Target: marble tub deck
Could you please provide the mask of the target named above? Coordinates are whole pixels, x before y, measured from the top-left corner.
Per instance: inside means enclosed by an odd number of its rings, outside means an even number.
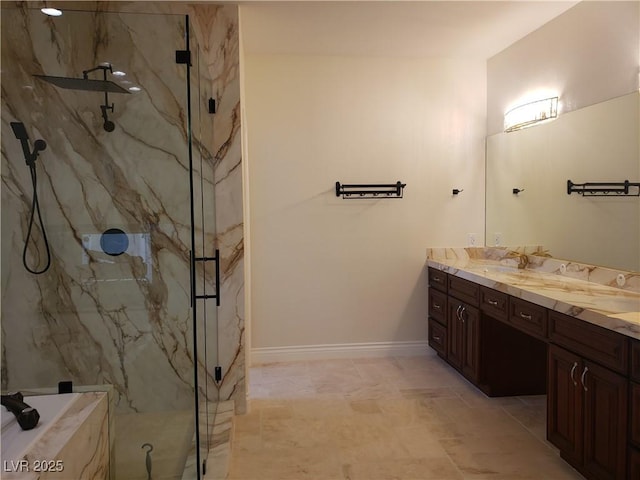
[[[615,270],[536,255],[537,251],[528,252],[524,249],[476,248],[455,249],[427,249],[427,265],[468,280],[559,312],[640,340],[640,273]],[[618,280],[624,280],[623,285],[619,285]]]

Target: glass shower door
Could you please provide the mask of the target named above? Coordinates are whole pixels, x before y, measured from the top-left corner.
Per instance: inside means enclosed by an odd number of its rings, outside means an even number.
[[[194,281],[194,293],[193,312],[195,320],[195,343],[197,351],[196,373],[197,391],[197,425],[201,475],[206,474],[208,455],[213,446],[214,428],[218,402],[218,390],[217,386],[221,379],[221,372],[218,366],[217,333],[217,307],[221,299],[219,294],[220,274],[219,255],[216,242],[215,192],[214,157],[210,149],[213,142],[213,123],[215,116],[215,104],[211,90],[212,84],[204,58],[192,34],[190,38],[190,47],[192,63],[190,79],[193,159],[192,172],[193,187]]]

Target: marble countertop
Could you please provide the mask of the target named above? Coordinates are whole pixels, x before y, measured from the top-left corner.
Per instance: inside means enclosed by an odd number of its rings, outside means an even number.
[[[632,272],[607,272],[609,277],[620,279],[624,278],[627,288],[620,288],[615,281],[600,281],[605,275],[586,277],[581,272],[588,271],[592,274],[598,267],[581,265],[579,269],[569,262],[519,253],[500,256],[495,254],[495,249],[427,249],[427,265],[434,268],[559,312],[640,340],[640,292],[635,289],[636,274]]]

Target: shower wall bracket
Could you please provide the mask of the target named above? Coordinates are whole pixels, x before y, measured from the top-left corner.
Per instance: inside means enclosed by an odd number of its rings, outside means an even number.
[[[335,188],[336,196],[345,199],[385,198],[403,198],[403,193],[405,186],[407,185],[399,181],[394,184],[341,184],[339,181],[335,183]]]
[[[583,197],[592,196],[608,196],[612,195],[635,196],[640,196],[640,182],[630,182],[628,179],[623,182],[600,182],[574,183],[570,180],[567,180],[567,194],[577,193]]]
[[[190,50],[176,50],[175,52],[175,56],[176,64],[185,64],[189,66],[189,67],[192,66],[191,59],[191,54]]]

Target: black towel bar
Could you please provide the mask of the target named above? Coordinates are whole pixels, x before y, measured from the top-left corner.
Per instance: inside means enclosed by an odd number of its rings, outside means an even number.
[[[600,196],[613,195],[640,196],[640,183],[629,182],[628,180],[621,182],[589,182],[579,184],[567,179],[567,194],[577,193],[584,196]]]
[[[336,182],[335,186],[336,196],[345,199],[381,198],[403,198],[403,191],[406,184],[399,181],[394,184],[341,184],[340,182]]]

